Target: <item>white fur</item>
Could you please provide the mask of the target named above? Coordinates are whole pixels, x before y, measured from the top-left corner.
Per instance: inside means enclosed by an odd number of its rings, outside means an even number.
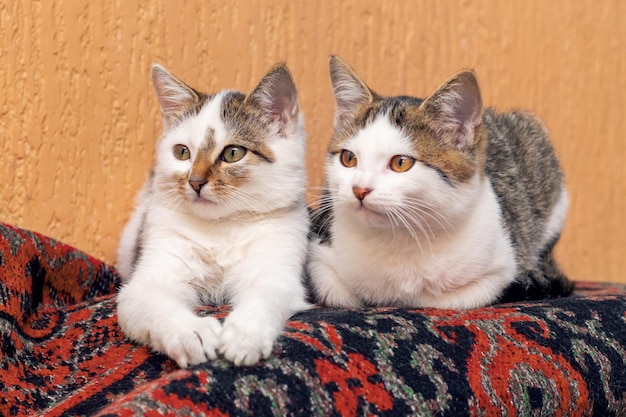
[[[188,172],[194,155],[202,144],[208,127],[214,130],[217,144],[211,157],[215,159],[227,143],[229,137],[219,114],[222,93],[205,104],[197,116],[188,118],[165,132],[158,145],[154,176],[140,195],[137,208],[123,233],[119,248],[119,269],[127,278],[117,297],[119,323],[127,336],[173,358],[182,367],[217,358],[218,352],[237,365],[250,365],[269,355],[286,319],[299,310],[306,308],[301,276],[307,245],[308,220],[304,197],[306,180],[304,163],[305,139],[302,117],[300,116],[296,132],[289,137],[274,137],[267,140],[276,157],[274,163],[257,164],[252,180],[244,185],[241,193],[228,200],[222,200],[214,194],[209,183],[203,187],[200,200],[189,184],[185,197],[173,193],[173,174]],[[214,317],[199,317],[193,310],[205,302],[232,304],[232,311],[221,325]],[[142,253],[133,271],[130,266],[132,259],[129,250],[134,245],[144,212],[145,216]],[[173,146],[179,143],[188,145],[192,158],[185,161],[176,160],[172,152]]]
[[[123,278],[127,278],[131,276],[133,269],[135,247],[137,243],[137,239],[141,232],[141,225],[148,205],[143,203],[148,197],[150,191],[151,181],[147,179],[141,189],[136,198],[136,207],[123,230],[122,235],[117,250],[117,270]]]
[[[380,116],[344,145],[357,156],[357,166],[352,168],[343,167],[336,156],[327,161],[328,182],[333,205],[332,246],[313,241],[310,247],[308,268],[314,287],[325,303],[332,306],[355,307],[366,304],[463,309],[486,305],[494,301],[515,277],[516,269],[513,250],[507,233],[501,224],[499,206],[489,181],[477,173],[467,183],[452,187],[434,170],[418,162],[408,171],[400,174],[389,169],[389,161],[393,155],[412,155],[412,148],[402,132],[389,123],[386,116]],[[361,204],[351,191],[354,186],[372,189]]]
[[[544,247],[548,244],[560,234],[564,224],[569,203],[568,193],[564,185],[563,186],[558,200],[554,206],[546,224],[543,237],[542,238],[542,247]]]

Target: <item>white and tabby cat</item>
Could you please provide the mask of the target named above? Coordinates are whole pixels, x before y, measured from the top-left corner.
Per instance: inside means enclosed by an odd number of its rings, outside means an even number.
[[[573,286],[557,267],[551,252],[562,230],[568,202],[561,171],[545,130],[533,116],[524,112],[496,113],[489,109],[483,110],[478,82],[472,70],[461,71],[444,83],[425,100],[411,97],[384,97],[375,93],[339,57],[330,57],[330,74],[336,102],[333,137],[330,142],[326,164],[326,186],[319,206],[313,214],[313,234],[308,263],[308,273],[317,302],[330,306],[356,307],[373,305],[467,309],[504,301],[563,296],[570,293]]]
[[[138,204],[123,233],[118,250],[118,267],[125,280],[117,298],[119,323],[129,338],[170,356],[182,367],[215,359],[219,353],[237,365],[250,365],[269,355],[286,319],[298,310],[307,308],[303,284],[301,280],[306,254],[309,222],[305,199],[305,134],[294,83],[286,65],[277,65],[267,73],[249,95],[229,90],[210,95],[198,92],[173,76],[160,66],[153,65],[152,78],[162,113],[164,129],[157,146],[155,166],[138,198]],[[226,303],[233,305],[222,326],[216,318],[198,316],[193,310],[203,303]]]

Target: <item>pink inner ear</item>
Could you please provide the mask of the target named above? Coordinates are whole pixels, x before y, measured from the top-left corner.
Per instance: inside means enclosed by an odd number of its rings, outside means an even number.
[[[288,119],[286,118],[284,114],[275,113],[271,113],[268,117],[269,122],[278,126],[278,134],[283,137],[287,135],[287,130],[286,128],[288,123]]]
[[[438,135],[448,141],[458,149],[461,150],[468,146],[468,145],[472,140],[475,126],[468,122],[463,122],[458,119],[453,119],[448,116],[450,115],[439,115],[437,122],[439,125],[437,129]]]
[[[457,119],[461,121],[464,124],[473,124],[475,120],[476,116],[476,104],[474,100],[470,98],[463,97],[461,102],[458,103],[456,111],[457,115]]]
[[[297,121],[298,110],[297,99],[297,95],[292,86],[286,84],[285,80],[274,80],[274,83],[266,85],[258,90],[259,91],[256,100],[263,112],[263,118],[270,124],[277,126],[279,134],[284,136],[289,129],[290,124],[295,124]]]
[[[271,119],[274,121],[279,121],[284,124],[288,123],[290,119],[295,115],[291,108],[292,107],[291,98],[287,92],[281,91],[281,96],[275,97],[271,104],[270,109]]]
[[[461,78],[453,81],[445,87],[434,94],[434,103],[437,109],[436,121],[439,125],[439,133],[446,138],[458,149],[463,149],[472,141],[475,127],[480,124],[482,101],[481,102],[480,92],[474,79]]]
[[[473,127],[466,125],[458,125],[456,131],[453,132],[453,136],[451,138],[452,143],[457,149],[461,150],[465,148],[472,139],[473,131]]]

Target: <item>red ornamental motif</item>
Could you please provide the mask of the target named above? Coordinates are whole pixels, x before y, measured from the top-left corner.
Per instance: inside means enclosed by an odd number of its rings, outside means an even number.
[[[516,372],[528,373],[531,369],[544,378],[548,377],[558,395],[554,400],[558,415],[569,415],[583,412],[589,405],[589,394],[587,386],[581,374],[577,371],[560,355],[517,332],[514,326],[515,322],[536,323],[542,336],[548,338],[550,333],[544,322],[539,321],[514,309],[483,309],[463,314],[441,317],[437,324],[441,328],[451,326],[462,326],[474,334],[475,342],[467,364],[469,383],[477,401],[471,411],[471,415],[499,415],[518,416],[518,401],[513,401],[513,396],[519,393],[519,388],[512,381]],[[504,383],[493,383],[498,380]]]
[[[36,299],[40,305],[63,303],[68,305],[75,304],[84,300],[88,289],[93,284],[87,280],[94,277],[94,271],[102,269],[105,265],[102,261],[77,251],[72,247],[34,232],[29,232],[7,225],[1,225],[6,229],[5,233],[10,232],[13,236],[12,240],[0,238],[0,254],[12,257],[12,261],[4,266],[0,261],[0,275],[6,288],[14,295],[21,294],[26,288],[29,295]],[[24,321],[32,311],[23,312],[18,297],[14,296],[2,301],[12,303],[3,307],[2,311],[10,314],[15,317],[23,316]],[[44,286],[39,294],[32,294],[30,286],[36,275],[41,281]],[[101,288],[103,295],[115,291],[115,283],[111,282],[108,288]],[[29,274],[28,279],[24,280],[24,272]]]
[[[383,383],[374,383],[369,380],[378,374],[377,368],[361,354],[355,353],[348,353],[344,367],[338,365],[327,359],[315,359],[315,365],[316,371],[324,385],[334,384],[338,388],[332,393],[335,407],[343,417],[351,417],[359,415],[359,398],[363,399],[368,403],[374,405],[378,411],[386,411],[393,408],[393,400],[391,396],[386,390]],[[341,350],[342,342],[341,337],[333,326],[326,326],[326,335],[335,347],[337,352]]]
[[[378,374],[377,368],[361,354],[349,353],[346,365],[346,369],[334,364],[326,359],[319,359],[315,360],[315,364],[316,370],[324,385],[334,383],[338,387],[337,391],[333,392],[333,398],[336,409],[345,417],[358,416],[358,406],[359,398],[362,398],[369,403],[375,405],[379,412],[389,410],[393,407],[393,401],[390,395],[385,389],[383,383],[373,383],[369,381],[369,378]],[[358,381],[359,386],[354,387],[354,383],[348,384],[348,380],[353,381]]]

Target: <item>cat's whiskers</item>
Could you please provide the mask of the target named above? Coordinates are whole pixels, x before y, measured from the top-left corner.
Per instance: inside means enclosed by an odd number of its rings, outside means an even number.
[[[404,219],[405,214],[408,218],[407,221],[408,223],[416,225],[421,232],[421,236],[425,238],[430,250],[431,256],[433,256],[433,250],[431,238],[433,240],[435,236],[429,223],[423,221],[424,219],[417,213],[412,212],[406,208],[400,209],[400,213]],[[428,228],[428,232],[424,226],[425,223]],[[420,241],[418,236],[416,240]]]
[[[392,231],[392,233],[394,240],[396,239],[396,235],[395,230],[394,223],[395,225],[395,226],[399,226],[399,224],[395,218],[391,213],[387,212],[385,213],[388,218],[389,219]]]
[[[225,185],[233,192],[223,201],[236,211],[249,216],[253,219],[263,218],[263,214],[274,210],[275,208],[258,200],[258,198],[247,191],[230,185]],[[251,201],[254,201],[255,208],[253,209],[249,207],[246,203]]]
[[[417,225],[420,230],[425,238],[429,245],[430,251],[432,257],[433,249],[430,240],[427,234],[425,229],[421,226],[419,222],[410,222],[405,216],[405,212],[399,208],[395,207],[391,207],[387,210],[392,216],[397,218],[403,225],[406,230],[408,231],[412,238],[418,245],[419,249],[423,256],[425,256],[424,249],[420,240],[418,234],[412,226],[411,223]],[[414,220],[412,217],[410,220]]]
[[[426,222],[422,215],[422,212],[414,210],[409,206],[404,205],[399,207],[388,207],[387,210],[393,211],[394,214],[400,218],[407,229],[408,229],[412,236],[418,243],[421,248],[421,242],[425,239],[428,243],[431,254],[433,254],[432,239],[434,239],[435,235],[430,224]],[[414,227],[417,227],[419,234],[415,229]]]
[[[234,195],[224,200],[225,204],[229,206],[234,212],[244,215],[250,220],[256,221],[255,220],[263,218],[265,213],[271,210],[268,208],[261,208],[258,202],[254,203],[258,205],[259,209],[253,209],[246,205],[244,201],[242,201]]]
[[[152,190],[155,194],[163,203],[166,207],[171,209],[175,209],[179,207],[181,202],[185,200],[184,196],[174,188],[169,187],[167,188],[163,188],[159,190]]]
[[[325,230],[332,222],[334,214],[333,207],[333,200],[331,196],[327,195],[321,195],[317,201],[318,205],[311,215],[311,222],[316,223],[319,218],[324,218],[319,228],[321,230]],[[341,212],[341,209],[338,209],[338,212]],[[330,215],[326,214],[330,213]]]
[[[416,211],[429,217],[435,221],[441,228],[443,230],[449,235],[451,230],[453,230],[453,226],[445,216],[437,211],[434,210],[423,201],[412,197],[406,197],[405,200],[409,209]]]
[[[425,236],[429,238],[435,238],[435,234],[431,225],[423,216],[424,212],[421,210],[416,210],[415,208],[407,207],[402,207],[401,210],[408,216],[410,220],[414,223],[423,231]],[[428,229],[428,234],[426,231],[426,226]]]
[[[313,218],[313,219],[317,219],[319,217],[323,215],[328,211],[331,211],[333,206],[332,203],[333,202],[332,198],[328,197],[326,198],[320,198],[317,202],[317,206],[314,211]]]
[[[309,201],[313,201],[318,202],[323,196],[323,192],[326,188],[322,186],[313,186],[306,190],[305,195],[307,199],[311,198],[310,199]]]

